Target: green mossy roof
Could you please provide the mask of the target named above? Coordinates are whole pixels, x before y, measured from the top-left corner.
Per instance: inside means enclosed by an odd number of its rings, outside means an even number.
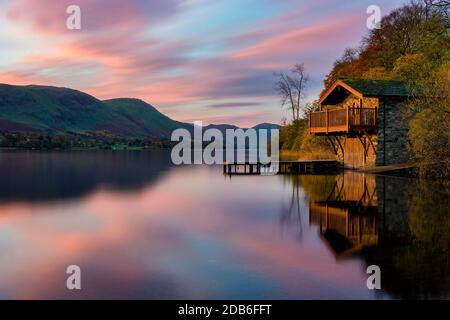
[[[339,80],[351,87],[365,96],[391,96],[406,97],[411,95],[405,83],[400,81],[388,80],[373,80],[358,78],[340,78]]]

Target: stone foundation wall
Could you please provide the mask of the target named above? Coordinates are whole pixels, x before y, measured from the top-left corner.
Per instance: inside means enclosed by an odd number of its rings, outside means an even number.
[[[381,102],[378,111],[378,143],[376,159],[376,165],[387,165],[407,162],[411,158],[409,150],[408,131],[408,122],[403,113],[404,108],[400,105],[400,101],[391,99]]]

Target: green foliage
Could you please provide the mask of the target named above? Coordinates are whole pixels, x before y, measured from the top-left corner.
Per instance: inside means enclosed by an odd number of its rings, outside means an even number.
[[[412,151],[419,161],[420,160],[422,175],[429,175],[438,176],[449,179],[450,175],[450,84],[447,73],[449,65],[443,65],[429,74],[431,75],[424,79],[421,78],[416,80],[417,85],[416,96],[407,103],[408,111],[411,116],[409,135]]]
[[[165,138],[170,137],[173,130],[186,126],[185,124],[173,120],[161,113],[151,106],[143,101],[138,99],[122,98],[120,99],[115,99],[103,101],[106,105],[112,109],[116,114],[122,118],[127,119],[128,122],[133,124],[136,132],[148,132],[148,135]]]
[[[286,151],[299,153],[299,157],[303,159],[334,159],[335,157],[329,144],[329,143],[325,137],[314,136],[309,134],[307,119],[303,119],[294,122],[291,124],[283,126],[280,132],[280,147],[282,151]]]
[[[445,41],[447,37],[446,23],[446,19],[440,12],[433,10],[428,10],[424,3],[414,1],[407,5],[393,11],[381,20],[381,29],[374,29],[365,40],[366,46],[378,48],[378,59],[377,64],[384,67],[389,70],[393,67],[398,58],[409,54],[422,53],[431,60],[439,59],[440,53],[445,47]]]
[[[421,54],[426,60],[434,65],[439,65],[447,60],[446,53],[449,47],[449,36],[447,32],[448,19],[441,11],[417,1],[414,1],[393,11],[381,20],[381,28],[372,30],[363,40],[360,48],[346,49],[342,57],[338,59],[324,81],[325,88],[329,87],[340,77],[365,77],[382,80],[388,79],[401,80],[392,72],[399,59],[410,55]]]
[[[307,130],[308,125],[307,120],[299,120],[292,123],[283,127],[280,132],[280,147],[282,150],[295,151],[300,151],[301,141],[302,136],[304,131]]]
[[[396,78],[403,81],[411,82],[421,78],[424,76],[428,75],[432,67],[431,63],[421,52],[416,54],[411,54],[403,56],[398,58],[394,65],[393,69],[391,73]],[[414,83],[410,83],[409,86],[414,85]]]
[[[362,78],[373,80],[393,80],[394,78],[392,74],[383,67],[373,67],[363,73]]]
[[[171,146],[172,142],[164,139],[151,139],[147,138],[139,139],[133,139],[113,137],[97,136],[69,135],[45,135],[37,133],[4,133],[0,135],[0,148],[14,148],[23,149],[46,150],[93,149],[131,150],[137,150],[149,148],[167,148]]]
[[[449,23],[446,11],[439,7],[435,6],[429,1],[413,1],[393,11],[382,19],[380,28],[372,31],[365,37],[360,48],[356,49],[347,49],[342,57],[336,61],[332,69],[324,81],[325,88],[329,87],[339,78],[344,76],[365,78],[375,80],[400,80],[405,82],[413,94],[413,98],[405,103],[405,114],[410,121],[410,128],[409,135],[411,150],[420,163],[423,174],[430,174],[449,177],[450,151],[450,97],[449,75],[450,65],[450,37],[448,31]]]
[[[150,105],[140,100],[134,99],[117,99],[102,101],[82,92],[71,89],[41,86],[16,86],[0,84],[0,129],[5,132],[20,132],[24,133],[37,132],[41,134],[62,135],[81,135],[111,137],[123,137],[128,139],[139,138],[169,138],[173,129],[186,126],[163,115]]]
[[[434,184],[429,181],[424,182],[419,180],[412,186],[411,200],[409,206],[409,222],[410,228],[416,240],[425,243],[433,244],[434,247],[441,248],[448,252],[450,248],[450,223],[449,198],[449,193],[448,186],[444,187],[440,184]]]

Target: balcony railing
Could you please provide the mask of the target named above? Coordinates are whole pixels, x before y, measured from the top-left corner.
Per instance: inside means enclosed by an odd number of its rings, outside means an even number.
[[[310,133],[339,133],[337,132],[347,133],[351,131],[359,131],[364,130],[371,131],[377,129],[377,108],[344,108],[332,109],[309,113],[309,129]]]

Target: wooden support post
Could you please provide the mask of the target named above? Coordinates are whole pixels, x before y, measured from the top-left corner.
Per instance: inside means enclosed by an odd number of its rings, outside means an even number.
[[[364,134],[365,134],[373,150],[375,155],[376,155],[376,149],[371,139],[370,140],[370,135],[368,134],[366,130],[364,130]]]
[[[311,134],[311,111],[309,111],[308,114],[308,124],[309,134]]]
[[[328,109],[326,109],[326,132],[328,135],[329,127],[329,116]]]
[[[349,108],[347,105],[346,110],[346,118],[347,132],[349,132],[350,125],[349,121],[350,117],[349,112]]]
[[[361,144],[362,144],[364,152],[364,164],[366,163],[366,159],[368,154],[368,147],[366,143],[365,137],[361,137],[358,133],[357,136],[357,137]]]
[[[336,148],[331,138],[329,138],[331,137],[327,135],[327,137],[332,147],[335,154],[336,155],[338,155],[337,149]]]
[[[364,154],[364,165],[366,165],[368,152],[368,145],[366,148],[366,137],[364,137],[363,140],[364,144],[363,142]]]
[[[343,157],[344,159],[345,154],[344,149],[338,137],[335,137],[336,140],[342,152]]]
[[[363,124],[362,119],[362,109],[360,106],[359,110],[358,125],[359,126],[361,126]]]

